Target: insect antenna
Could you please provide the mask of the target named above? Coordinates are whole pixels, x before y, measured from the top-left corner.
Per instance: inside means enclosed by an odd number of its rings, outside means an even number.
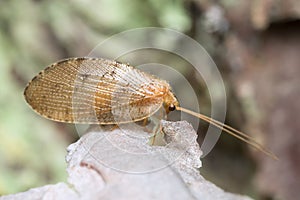
[[[268,150],[263,147],[262,145],[257,142],[251,137],[250,136],[227,125],[216,120],[199,113],[194,112],[190,110],[180,107],[177,106],[176,109],[177,110],[187,113],[211,124],[222,130],[231,135],[241,140],[255,148],[260,151],[271,157],[276,160],[278,160],[278,157]]]

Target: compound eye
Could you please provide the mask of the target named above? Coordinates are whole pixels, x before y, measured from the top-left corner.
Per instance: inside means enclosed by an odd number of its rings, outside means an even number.
[[[170,110],[168,111],[174,111],[176,107],[174,106],[176,105],[171,104],[168,109]]]

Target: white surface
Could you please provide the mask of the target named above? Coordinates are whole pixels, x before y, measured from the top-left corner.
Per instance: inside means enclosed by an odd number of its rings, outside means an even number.
[[[127,126],[111,131],[103,131],[91,130],[79,140],[68,147],[68,154],[66,158],[68,165],[67,171],[69,175],[67,184],[63,183],[32,189],[26,192],[13,195],[4,196],[0,198],[1,200],[20,199],[24,200],[29,199],[85,199],[89,200],[98,199],[162,199],[166,200],[171,199],[186,199],[217,200],[250,199],[250,198],[225,192],[211,183],[205,180],[199,173],[201,151],[196,140],[197,136],[192,127],[186,122],[169,122],[163,121],[162,126],[165,133],[166,146],[152,146],[148,145],[148,140],[149,134],[139,130],[127,129]]]

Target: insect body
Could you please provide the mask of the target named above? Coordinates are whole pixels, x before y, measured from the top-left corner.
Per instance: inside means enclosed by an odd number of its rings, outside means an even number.
[[[179,106],[179,104],[168,83],[154,76],[141,71],[129,65],[114,61],[98,58],[70,58],[51,65],[34,77],[25,89],[24,94],[27,103],[39,114],[49,119],[56,121],[72,123],[95,124],[116,124],[140,121],[149,117],[163,107],[168,115],[169,111],[178,110],[192,115],[210,123],[230,134],[244,141],[270,156],[276,158],[272,153],[266,150],[259,144],[249,136],[233,128],[206,116],[186,109]]]
[[[74,123],[95,124],[110,124],[127,123],[142,120],[152,115],[163,105],[168,112],[178,106],[178,102],[171,91],[170,85],[165,81],[143,72],[131,66],[114,61],[95,58],[74,58],[61,61],[50,66],[40,73],[29,83],[24,92],[25,98],[28,103],[36,112],[45,117],[55,121]]]

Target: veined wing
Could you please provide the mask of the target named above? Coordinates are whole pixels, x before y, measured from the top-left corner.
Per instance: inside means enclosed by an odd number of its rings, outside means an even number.
[[[40,73],[29,83],[24,92],[26,100],[36,112],[52,120],[75,123],[104,124],[109,124],[124,123],[141,120],[151,115],[160,108],[163,100],[164,91],[168,85],[166,82],[138,70],[131,66],[114,61],[95,58],[74,58],[61,61],[50,66]]]

